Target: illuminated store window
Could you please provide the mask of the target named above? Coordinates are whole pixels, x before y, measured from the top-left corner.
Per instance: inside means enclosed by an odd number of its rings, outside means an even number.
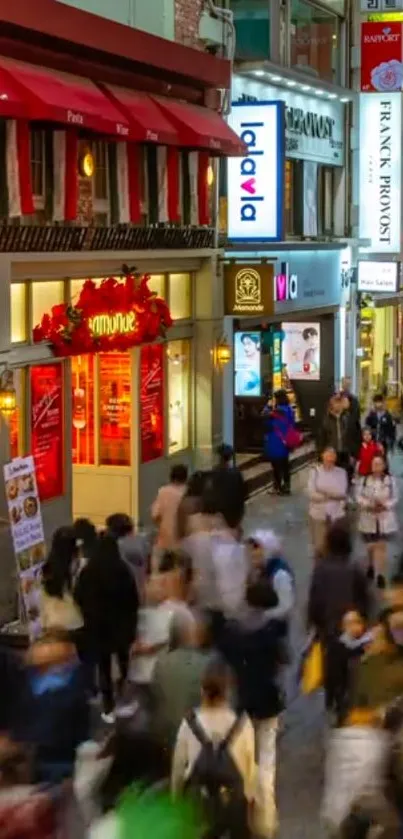
[[[24,421],[26,406],[26,378],[24,369],[17,369],[13,371],[14,385],[16,392],[16,408],[8,419],[10,454],[11,459],[25,455],[25,434]]]
[[[190,318],[192,314],[191,307],[191,274],[169,274],[169,307],[172,319],[175,320]]]
[[[95,420],[94,387],[95,355],[84,355],[72,357],[72,459],[74,464],[89,465],[95,465],[95,443],[94,424]]]
[[[11,343],[19,343],[27,340],[27,287],[25,283],[19,283],[17,284],[12,284],[10,294],[11,298],[10,302],[11,310]]]
[[[154,274],[150,276],[148,284],[149,289],[154,292],[160,297],[164,299],[166,298],[166,278],[164,274],[158,275]]]
[[[178,340],[167,343],[167,367],[169,408],[168,413],[168,451],[170,455],[187,448],[190,443],[190,374],[191,344],[189,340]]]
[[[32,287],[32,328],[40,324],[44,314],[50,313],[53,306],[63,303],[64,299],[64,281],[50,281],[48,282],[33,282]]]
[[[123,352],[113,352],[109,353],[100,353],[99,359],[99,465],[130,466],[131,461],[130,452],[131,400],[131,371],[130,354]]]

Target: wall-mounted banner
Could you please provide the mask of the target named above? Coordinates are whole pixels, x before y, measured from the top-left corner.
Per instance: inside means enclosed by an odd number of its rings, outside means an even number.
[[[403,76],[402,57],[402,23],[374,23],[364,22],[361,27],[361,90],[367,92],[372,91],[383,92],[400,91],[402,87]]]
[[[235,241],[281,241],[283,237],[284,149],[284,103],[275,101],[251,103],[234,103],[229,120],[230,125],[246,144],[249,152],[245,158],[228,158],[228,239]]]
[[[403,10],[403,0],[361,0],[361,13],[391,12]]]
[[[360,95],[360,138],[359,193],[360,197],[359,214],[359,238],[371,241],[368,251],[378,253],[400,253],[401,226],[401,93],[372,93]]]
[[[398,263],[393,262],[360,261],[358,264],[358,292],[396,293],[398,288]]]

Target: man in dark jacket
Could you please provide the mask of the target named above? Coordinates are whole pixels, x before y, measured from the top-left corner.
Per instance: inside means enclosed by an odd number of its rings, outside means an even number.
[[[371,430],[375,441],[383,446],[386,452],[392,448],[394,444],[396,435],[396,428],[391,414],[386,408],[382,394],[377,394],[374,398],[374,406],[368,415],[366,420],[366,424]]]
[[[211,476],[213,492],[218,502],[219,510],[226,521],[229,527],[234,529],[238,527],[243,519],[247,495],[246,486],[241,470],[233,465],[234,453],[232,447],[226,444],[222,444],[217,450],[217,455],[219,460],[217,465],[213,471]]]
[[[334,448],[337,454],[337,465],[341,466],[349,471],[354,467],[354,462],[358,456],[361,444],[361,428],[354,415],[351,411],[345,397],[335,394],[330,400],[328,410],[323,422],[319,437],[319,447],[321,452],[328,447]]]
[[[351,416],[354,422],[360,424],[361,417],[361,413],[360,404],[358,399],[351,391],[351,378],[347,377],[343,377],[341,385],[341,396],[348,399],[349,403],[349,408]]]

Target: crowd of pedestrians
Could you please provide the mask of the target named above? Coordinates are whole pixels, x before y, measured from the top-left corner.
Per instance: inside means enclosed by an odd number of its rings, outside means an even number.
[[[155,832],[155,839],[243,839],[273,836],[277,830],[276,755],[278,733],[287,700],[285,673],[292,662],[290,631],[296,599],[295,580],[279,535],[271,529],[245,527],[246,486],[228,445],[219,447],[215,469],[190,475],[183,464],[173,466],[167,486],[161,487],[150,511],[156,532],[152,543],[136,532],[127,514],[110,515],[101,533],[84,518],[55,532],[43,570],[41,602],[42,635],[31,644],[24,659],[0,648],[0,839],[57,839],[61,819],[67,839],[115,839]],[[388,541],[396,534],[397,483],[389,472],[388,455],[396,437],[393,421],[379,398],[361,430],[359,404],[346,386],[331,398],[321,431],[319,463],[310,469],[307,488],[312,549],[312,574],[306,613],[308,641],[302,654],[302,672],[315,646],[320,652],[320,672],[315,686],[323,686],[329,723],[339,732],[387,732],[389,755],[403,718],[397,701],[403,696],[403,577],[399,571],[388,584],[386,566]],[[282,391],[265,414],[266,453],[273,465],[274,489],[281,495],[291,492],[289,460],[296,443],[294,418]],[[336,824],[323,808],[335,835],[357,839],[369,835],[375,805],[362,800],[351,783],[351,800]],[[358,565],[352,557],[355,528],[368,550],[367,566]],[[385,771],[379,769],[379,795],[389,802]],[[396,824],[400,827],[403,799],[398,804]],[[393,777],[394,813],[397,779]],[[368,819],[368,832],[358,832]]]

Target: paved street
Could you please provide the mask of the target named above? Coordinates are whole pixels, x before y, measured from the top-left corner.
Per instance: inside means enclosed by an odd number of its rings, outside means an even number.
[[[319,823],[319,811],[323,779],[325,727],[322,696],[295,697],[295,679],[291,671],[289,682],[291,701],[284,717],[278,752],[278,790],[280,814],[280,839],[322,839],[324,833]],[[285,553],[295,572],[297,597],[297,610],[292,632],[293,649],[296,653],[300,649],[304,634],[305,606],[312,564],[307,522],[307,503],[302,491],[307,479],[307,471],[303,470],[293,478],[293,494],[291,498],[278,498],[265,494],[252,499],[249,504],[245,528],[246,532],[257,526],[272,527],[284,537]],[[399,455],[393,464],[393,471],[396,476],[403,476],[403,460]],[[391,562],[398,554],[398,548],[402,543],[401,536],[391,548]],[[357,558],[366,556],[363,547],[357,539],[355,550]],[[399,517],[402,528],[403,522],[403,498],[399,504]],[[401,480],[398,487],[402,496]]]

